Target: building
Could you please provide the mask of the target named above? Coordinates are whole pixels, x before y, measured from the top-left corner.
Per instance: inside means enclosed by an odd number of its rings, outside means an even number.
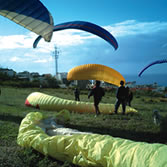
[[[23,71],[25,72],[21,72],[17,73],[17,77],[20,79],[25,80],[30,80],[30,73],[27,71]]]
[[[136,81],[131,81],[133,82],[127,82],[126,85],[127,86],[130,88],[135,88],[136,86]]]
[[[33,73],[30,73],[29,78],[30,81],[39,80],[40,78],[40,77],[39,73],[35,72],[31,72]]]
[[[62,82],[64,81],[62,80],[67,80],[67,74],[69,73],[65,72],[61,72],[63,73],[58,73],[55,77],[56,79]]]
[[[17,74],[16,73],[14,70],[10,69],[6,69],[0,68],[0,72],[7,75],[11,77],[13,77]]]

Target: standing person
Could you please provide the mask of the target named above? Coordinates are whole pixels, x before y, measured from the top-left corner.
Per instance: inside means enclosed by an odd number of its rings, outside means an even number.
[[[117,100],[115,106],[115,113],[117,114],[118,109],[121,103],[122,107],[122,111],[123,109],[122,114],[125,114],[126,106],[127,91],[124,85],[124,81],[120,81],[120,85],[121,85],[118,89],[116,95]]]
[[[95,86],[91,90],[88,95],[88,97],[89,99],[91,95],[92,96],[94,97],[94,103],[96,115],[99,115],[100,114],[99,107],[98,106],[102,98],[105,94],[104,90],[101,86],[100,88],[100,81],[96,81],[96,82]]]
[[[75,101],[80,101],[80,96],[79,98],[80,94],[80,90],[79,92],[78,88],[75,88],[74,93],[75,97]]]

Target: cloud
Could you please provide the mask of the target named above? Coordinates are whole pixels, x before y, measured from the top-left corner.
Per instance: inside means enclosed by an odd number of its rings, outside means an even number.
[[[103,28],[105,28],[109,31],[113,33],[116,37],[119,37],[133,35],[146,34],[150,34],[162,31],[166,29],[167,27],[167,22],[158,22],[160,21],[152,22],[139,22],[135,20],[128,20],[123,22],[114,24],[110,26],[106,26]]]
[[[57,45],[61,47],[69,47],[81,45],[87,42],[88,44],[91,40],[98,39],[100,38],[90,33],[79,30],[65,30],[63,31],[58,31],[53,33],[52,41],[48,43],[41,39],[38,46],[38,51],[47,53],[54,49],[54,45]],[[167,28],[167,23],[165,22],[139,22],[135,20],[126,20],[126,21],[118,23],[112,25],[104,26],[104,28],[111,32],[116,38],[118,37],[122,37],[132,35],[146,34],[150,34],[164,30]],[[6,49],[27,48],[32,48],[32,45],[36,37],[38,36],[31,32],[25,35],[16,35],[4,36],[0,36],[0,49]]]
[[[74,47],[82,45],[86,42],[87,42],[92,39],[95,38],[94,35],[85,32],[80,30],[65,30],[63,31],[57,31],[53,33],[53,35],[52,39],[50,43],[46,42],[45,42],[42,38],[38,44],[37,48],[40,52],[44,52],[47,53],[54,50],[54,47],[55,45],[59,47],[66,48],[70,47]]]
[[[102,39],[93,34],[82,31],[76,30],[66,30],[58,32],[54,32],[51,42],[46,42],[42,39],[39,43],[37,48],[33,50],[32,45],[37,36],[33,33],[22,35],[0,36],[0,48],[1,52],[0,56],[2,65],[4,64],[8,64],[8,60],[15,62],[12,66],[17,66],[17,62],[19,65],[19,70],[22,71],[26,68],[25,67],[31,71],[36,69],[40,72],[49,73],[54,73],[54,61],[53,57],[54,46],[56,45],[60,51],[58,62],[58,68],[60,72],[66,72],[75,66],[83,64],[93,63],[102,64],[109,66],[124,74],[128,74],[132,73],[136,75],[145,65],[157,59],[163,59],[167,57],[167,22],[141,22],[134,20],[128,20],[123,22],[104,26],[107,30],[111,32],[118,42],[119,46],[118,50],[115,51],[112,46]]]
[[[25,35],[14,35],[4,36],[0,36],[0,50],[10,49],[25,48],[32,48],[32,42],[35,38],[35,34],[33,33],[29,33]]]
[[[10,57],[9,61],[16,62],[16,61],[20,61],[21,59],[15,56],[11,58]]]
[[[37,59],[39,60],[35,60],[34,63],[47,63],[49,61],[45,59]]]
[[[47,59],[37,59],[32,62],[37,63],[48,63],[54,60],[53,59],[52,57],[48,57]]]

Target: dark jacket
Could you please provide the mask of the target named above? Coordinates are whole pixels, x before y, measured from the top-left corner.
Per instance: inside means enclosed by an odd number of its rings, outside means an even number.
[[[74,90],[74,95],[78,97],[80,95],[80,91],[77,89]]]
[[[127,91],[125,87],[124,86],[120,86],[117,91],[116,96],[118,100],[125,100],[126,99],[128,95],[127,96]]]
[[[105,94],[104,89],[101,87],[94,87],[90,92],[88,96],[89,99],[90,96],[94,96],[94,100],[97,101],[101,101],[103,95],[104,97]]]

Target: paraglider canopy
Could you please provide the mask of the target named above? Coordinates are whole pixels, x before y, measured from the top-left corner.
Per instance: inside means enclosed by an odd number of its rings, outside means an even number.
[[[83,21],[70,21],[72,22],[67,22],[55,25],[53,31],[57,31],[69,29],[77,29],[89,32],[90,33],[94,34],[100,37],[105,40],[115,48],[115,51],[118,47],[118,44],[116,40],[112,35],[112,34],[103,28],[95,24],[89,22]],[[38,36],[34,42],[33,45],[34,48],[36,48],[38,44],[42,37],[40,36]]]
[[[125,80],[123,76],[117,71],[111,68],[104,65],[96,64],[84,64],[86,65],[81,65],[73,68],[69,71],[67,76],[67,80],[97,80],[102,81],[118,86],[120,85],[120,82],[121,80],[125,82]]]
[[[147,69],[153,65],[158,64],[167,63],[167,59],[162,59],[164,60],[160,60],[154,61],[149,64],[141,70],[141,71],[138,75],[140,78],[142,74],[146,69]]]
[[[35,33],[39,35],[45,39],[45,41],[49,42],[51,39],[53,31],[53,20],[51,15],[45,6],[38,0],[0,0],[0,15],[1,15],[24,27]]]

